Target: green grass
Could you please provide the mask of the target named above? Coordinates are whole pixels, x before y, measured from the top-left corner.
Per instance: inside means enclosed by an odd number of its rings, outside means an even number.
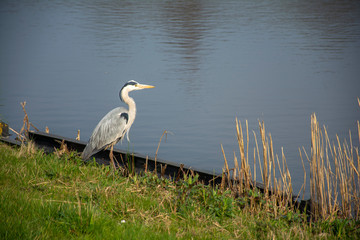
[[[355,239],[360,237],[360,222],[337,219],[333,222],[325,220],[309,223],[305,220],[307,216],[291,209],[272,211],[272,208],[259,192],[251,191],[239,198],[234,198],[233,193],[227,190],[222,190],[199,184],[196,176],[189,176],[176,183],[156,177],[150,173],[125,177],[120,174],[116,174],[108,167],[82,163],[76,153],[54,154],[46,154],[39,150],[34,150],[32,146],[17,148],[0,143],[0,239],[271,239]]]

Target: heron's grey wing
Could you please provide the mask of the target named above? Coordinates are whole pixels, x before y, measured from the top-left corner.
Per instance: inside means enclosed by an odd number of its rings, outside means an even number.
[[[126,125],[128,121],[128,110],[122,107],[119,107],[114,109],[104,116],[95,128],[91,136],[89,141],[82,154],[82,158],[85,160],[89,158],[90,156],[94,154],[113,143],[117,143],[124,135],[126,131]]]

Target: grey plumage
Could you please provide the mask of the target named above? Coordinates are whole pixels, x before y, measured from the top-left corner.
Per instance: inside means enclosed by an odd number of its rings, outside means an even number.
[[[129,136],[128,134],[131,126],[135,119],[136,113],[136,106],[135,102],[128,94],[130,91],[143,89],[146,88],[153,88],[153,86],[140,84],[135,81],[131,80],[124,85],[119,94],[121,100],[128,104],[129,109],[122,107],[118,107],[112,110],[103,117],[97,125],[94,130],[82,154],[82,159],[86,160],[98,152],[106,148],[113,146],[117,143],[124,138],[125,134],[127,135],[127,139],[129,142]],[[112,159],[112,150],[111,152],[111,157]]]

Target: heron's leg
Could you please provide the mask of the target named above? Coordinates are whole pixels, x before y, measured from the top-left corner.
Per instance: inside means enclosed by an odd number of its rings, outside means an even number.
[[[114,144],[111,144],[110,154],[109,155],[111,163],[111,166],[112,164],[114,171],[116,168],[114,160],[113,151]]]

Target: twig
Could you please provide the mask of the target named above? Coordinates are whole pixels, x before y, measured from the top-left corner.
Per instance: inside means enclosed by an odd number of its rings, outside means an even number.
[[[37,131],[39,131],[38,127],[37,129],[30,121],[30,126],[31,126]]]
[[[23,136],[18,132],[10,127],[9,126],[9,130],[10,130],[15,133],[21,142],[22,142],[26,139],[25,136]]]
[[[167,135],[168,133],[173,134],[169,131],[165,130],[161,136],[159,141],[157,149],[155,155],[155,172],[157,172],[157,156],[158,152],[162,139],[165,134],[167,140]]]

